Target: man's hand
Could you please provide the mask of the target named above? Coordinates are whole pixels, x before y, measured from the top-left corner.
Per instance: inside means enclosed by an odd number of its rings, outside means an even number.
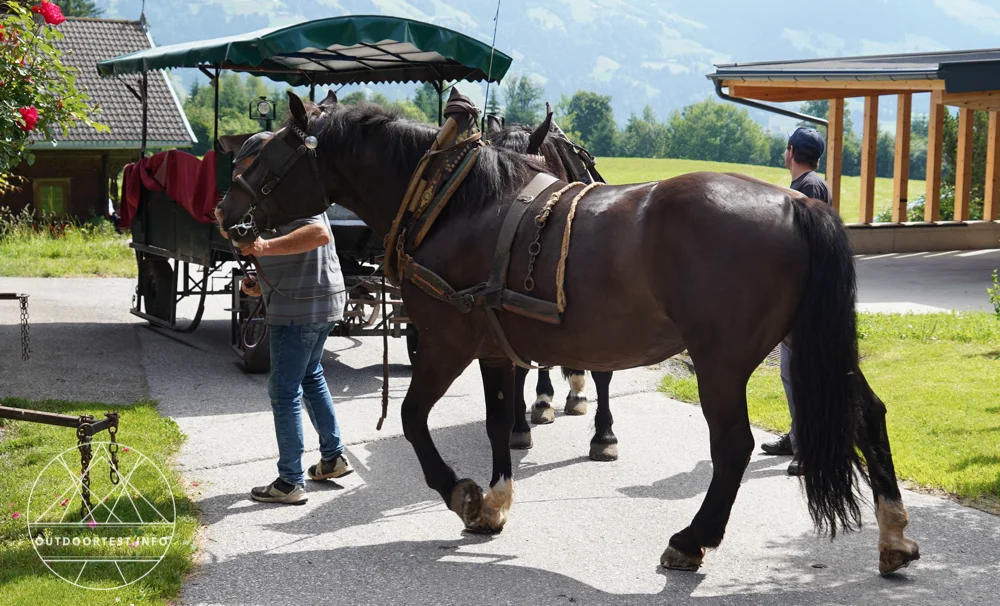
[[[240,244],[241,253],[246,256],[262,257],[268,255],[269,242],[258,237],[257,237],[253,243],[247,244]]]
[[[261,297],[261,287],[257,281],[244,277],[241,284],[241,289],[244,294],[253,297]]]

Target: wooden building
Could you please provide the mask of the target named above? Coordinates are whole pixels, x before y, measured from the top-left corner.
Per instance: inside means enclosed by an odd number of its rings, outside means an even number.
[[[94,216],[107,216],[109,198],[117,198],[117,176],[125,165],[139,158],[142,117],[131,89],[139,90],[135,82],[116,78],[100,78],[96,70],[98,61],[154,47],[143,21],[69,18],[58,27],[65,37],[55,43],[63,52],[63,62],[78,69],[77,86],[86,91],[99,110],[94,118],[110,128],[110,132],[101,133],[82,125],[73,126],[66,134],[58,133],[53,143],[35,136],[32,144],[35,160],[33,165],[22,164],[13,172],[25,178],[19,189],[0,198],[0,204],[15,211],[29,208],[34,212],[84,220]],[[148,148],[190,148],[196,140],[172,85],[164,72],[152,72],[149,82]]]
[[[1000,49],[924,53],[716,65],[716,72],[708,75],[722,98],[769,110],[759,102],[777,103],[827,99],[830,103],[827,139],[826,179],[830,185],[835,206],[839,209],[843,144],[844,108],[846,98],[864,98],[864,113],[862,121],[860,224],[852,225],[852,237],[863,243],[864,252],[908,252],[912,250],[941,250],[1000,247],[1000,145]],[[924,222],[907,223],[907,212],[912,96],[918,93],[930,93],[926,183]],[[875,211],[875,174],[878,131],[878,110],[880,103],[895,103],[897,110],[892,211],[892,224],[873,223]],[[959,122],[954,222],[940,222],[943,121],[945,106],[959,107]],[[968,221],[973,159],[973,114],[976,110],[990,112],[983,221]]]

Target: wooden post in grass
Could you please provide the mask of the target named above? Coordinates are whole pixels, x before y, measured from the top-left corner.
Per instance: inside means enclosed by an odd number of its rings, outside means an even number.
[[[907,221],[907,207],[911,126],[912,94],[907,93],[898,95],[897,108],[896,137],[894,159],[893,195],[891,213],[891,222],[900,223]]]

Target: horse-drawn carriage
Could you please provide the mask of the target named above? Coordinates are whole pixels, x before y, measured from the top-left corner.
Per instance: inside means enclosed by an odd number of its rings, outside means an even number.
[[[316,86],[358,83],[431,82],[441,96],[448,81],[500,81],[511,64],[511,58],[472,38],[445,28],[406,19],[377,16],[352,16],[318,20],[281,28],[271,28],[233,37],[154,48],[101,62],[97,68],[103,76],[139,75],[135,93],[143,109],[143,158],[130,168],[135,182],[130,221],[139,271],[132,313],[155,325],[181,332],[192,332],[200,323],[208,294],[231,297],[231,344],[250,372],[269,369],[266,327],[253,302],[239,288],[242,273],[232,248],[213,225],[209,207],[229,188],[234,150],[218,133],[219,74],[223,69],[263,76],[295,86],[308,86],[310,99],[314,99]],[[334,204],[327,212],[349,294],[344,320],[336,325],[333,335],[354,336],[388,333],[395,337],[406,337],[411,357],[416,345],[416,329],[408,323],[397,287],[383,283],[378,265],[383,243],[351,212]],[[215,84],[215,146],[202,161],[175,150],[145,159],[146,106],[145,85],[149,71],[170,68],[198,68]],[[184,178],[191,179],[193,173],[204,173],[200,192],[170,182],[170,175],[185,172],[160,170],[158,184],[149,170],[140,178],[144,162],[186,164],[192,167]],[[186,299],[196,300],[193,317],[185,320],[178,317],[178,304]],[[170,195],[173,188],[193,199],[180,201]],[[444,103],[439,97],[439,124]],[[384,291],[386,314],[381,312]]]

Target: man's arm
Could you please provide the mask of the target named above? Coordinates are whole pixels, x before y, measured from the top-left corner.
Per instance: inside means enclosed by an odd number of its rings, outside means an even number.
[[[245,255],[252,255],[256,257],[300,254],[320,247],[330,243],[331,239],[328,227],[320,223],[311,223],[298,228],[286,235],[266,240],[258,238],[250,245],[241,245],[241,252]]]

